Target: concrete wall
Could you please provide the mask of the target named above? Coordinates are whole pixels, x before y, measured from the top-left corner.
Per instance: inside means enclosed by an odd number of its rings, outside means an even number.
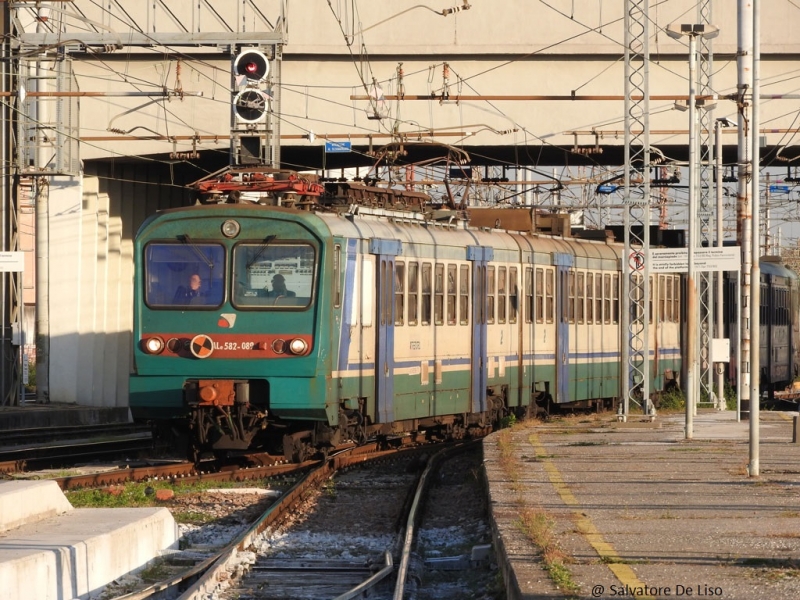
[[[164,185],[159,166],[152,170],[146,166],[117,169],[94,165],[95,172],[81,179],[57,178],[50,186],[49,205],[50,210],[49,299],[51,340],[50,351],[50,401],[96,406],[127,406],[127,385],[131,364],[130,348],[133,313],[133,237],[138,226],[147,216],[159,209],[182,205],[189,201],[181,188]]]

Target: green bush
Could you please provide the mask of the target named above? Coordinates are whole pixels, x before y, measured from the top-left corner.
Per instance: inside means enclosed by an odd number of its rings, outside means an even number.
[[[679,410],[685,408],[685,396],[683,391],[676,386],[660,393],[657,404],[657,408],[660,410]]]
[[[36,392],[36,362],[29,358],[30,362],[28,368],[28,383],[24,387],[26,392]]]
[[[503,429],[508,428],[513,426],[517,421],[515,414],[511,413],[501,419],[500,424],[500,428]]]

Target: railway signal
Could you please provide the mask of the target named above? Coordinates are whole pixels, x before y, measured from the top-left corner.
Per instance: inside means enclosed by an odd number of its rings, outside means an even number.
[[[232,61],[232,110],[231,123],[232,129],[231,164],[264,164],[266,139],[269,127],[271,97],[268,90],[270,69],[270,60],[267,54],[260,49],[253,47],[241,48]]]
[[[234,116],[237,123],[250,124],[264,122],[268,111],[270,98],[262,86],[266,83],[269,72],[269,61],[266,55],[257,49],[245,48],[235,58],[233,62],[234,93],[233,106]]]

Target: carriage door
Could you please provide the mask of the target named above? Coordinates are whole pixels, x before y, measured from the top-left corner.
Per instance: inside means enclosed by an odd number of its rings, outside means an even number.
[[[570,350],[569,337],[569,317],[568,313],[569,303],[569,290],[568,281],[569,269],[573,264],[573,256],[566,254],[554,253],[554,264],[556,268],[556,298],[555,305],[557,330],[556,343],[556,403],[570,402],[569,389],[569,354]]]
[[[472,277],[472,332],[471,355],[472,359],[471,370],[471,386],[472,412],[483,412],[487,411],[486,400],[488,358],[487,347],[487,323],[486,314],[487,306],[486,279],[487,263],[493,259],[493,249],[481,246],[467,246],[467,260],[473,262]]]
[[[370,253],[376,255],[377,269],[376,319],[377,327],[376,336],[375,377],[377,410],[376,411],[378,422],[386,423],[394,420],[393,396],[394,392],[393,380],[394,376],[394,297],[395,257],[401,253],[401,242],[397,240],[376,239],[370,239]]]

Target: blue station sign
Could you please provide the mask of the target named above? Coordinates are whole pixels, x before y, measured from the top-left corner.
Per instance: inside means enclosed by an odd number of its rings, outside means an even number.
[[[345,142],[325,141],[325,153],[336,153],[351,152],[351,142]]]

